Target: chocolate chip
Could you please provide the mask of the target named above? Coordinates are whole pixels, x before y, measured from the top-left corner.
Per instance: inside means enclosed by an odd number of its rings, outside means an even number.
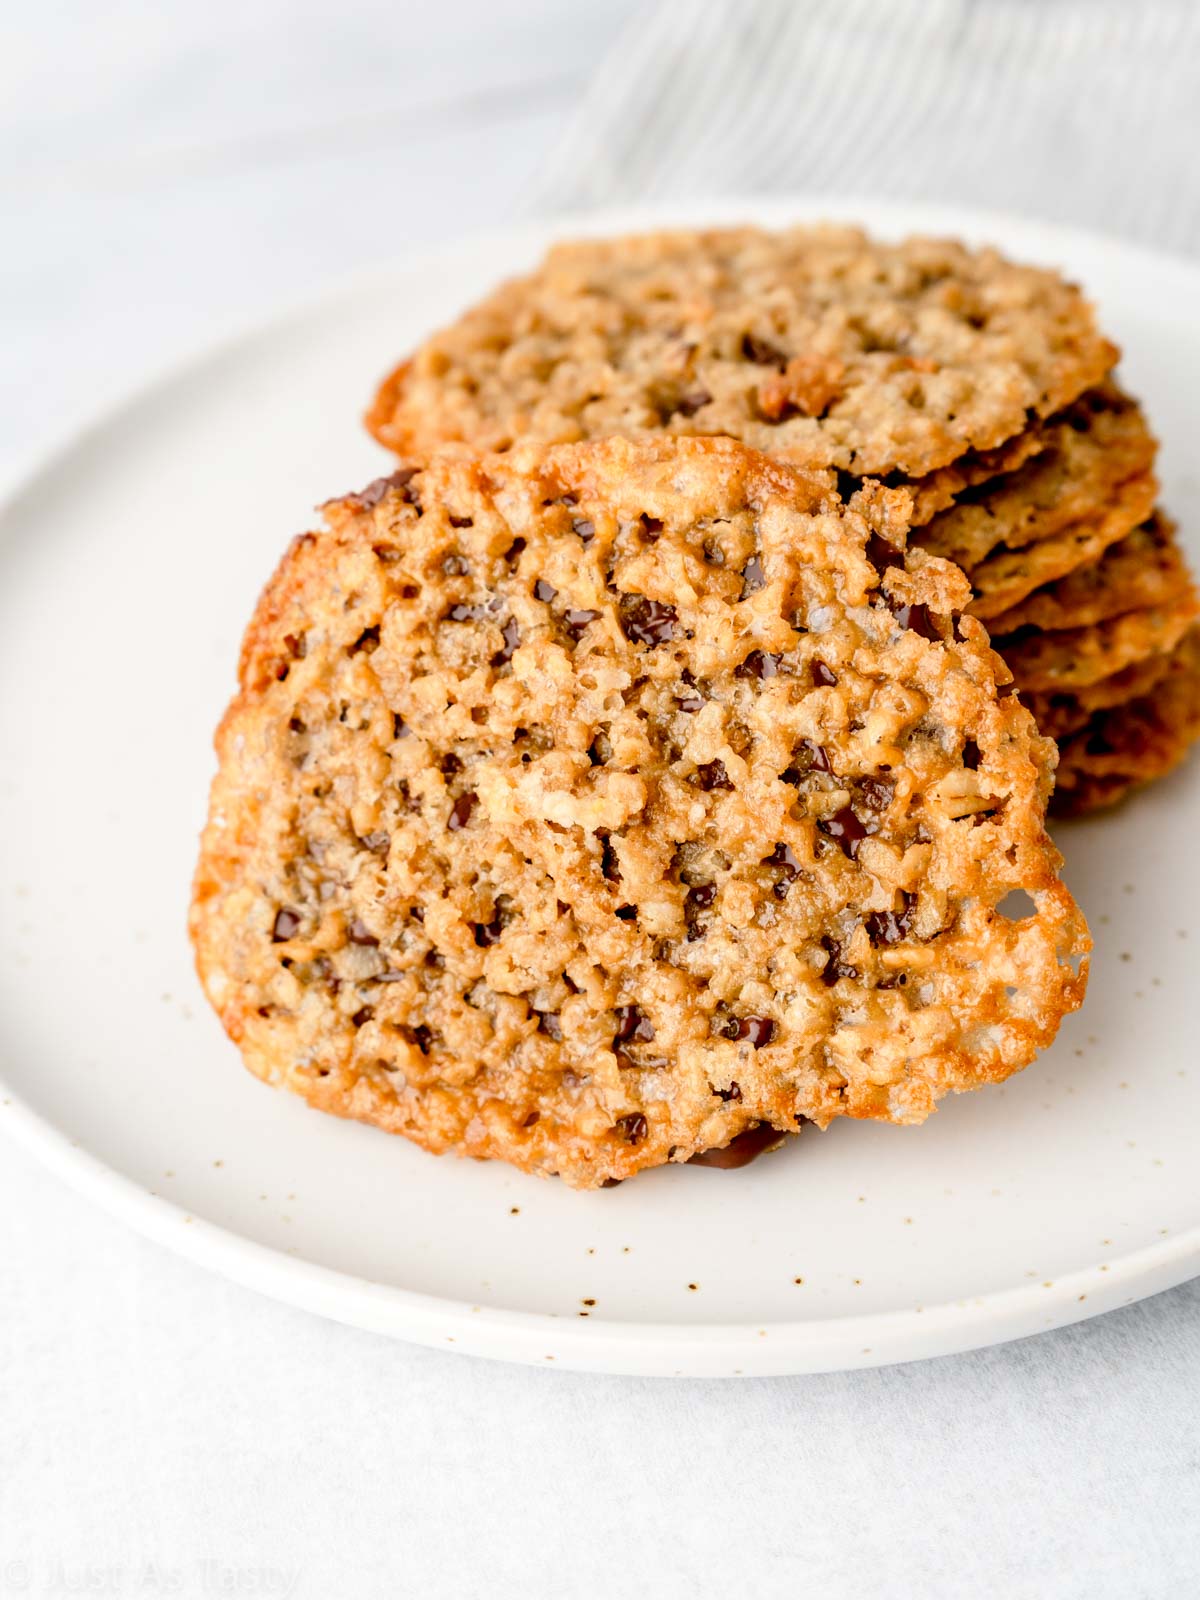
[[[866,558],[881,576],[888,567],[902,564],[903,553],[877,533],[871,533],[865,549]]]
[[[975,740],[969,738],[964,741],[962,756],[963,766],[970,770],[977,770],[980,762],[981,754],[980,748]]]
[[[537,1031],[557,1042],[562,1042],[563,1035],[559,1013],[544,1012],[535,1014],[538,1018]]]
[[[615,1126],[616,1130],[625,1141],[631,1144],[637,1144],[645,1138],[648,1131],[648,1124],[645,1116],[640,1113],[632,1113],[617,1119]]]
[[[509,547],[504,558],[507,564],[511,566],[515,564],[519,557],[526,547],[526,540],[522,537],[517,537]]]
[[[374,1015],[374,1011],[372,1007],[368,1006],[363,1006],[351,1017],[352,1025],[356,1028],[360,1028],[372,1019]]]
[[[451,751],[442,757],[440,764],[440,770],[446,777],[452,777],[463,771],[463,764],[460,758]]]
[[[793,764],[781,774],[783,781],[795,785],[811,772],[831,773],[832,769],[825,747],[803,737],[792,752]]]
[[[352,656],[364,651],[371,654],[380,642],[380,630],[377,625],[363,630],[355,641],[348,648],[348,654]]]
[[[891,803],[895,793],[895,782],[891,778],[874,776],[859,779],[854,787],[860,803],[864,808],[877,813],[886,810]]]
[[[393,713],[393,737],[397,740],[407,737],[411,730],[399,714]]]
[[[535,581],[533,592],[535,598],[542,603],[548,604],[556,598],[557,590],[542,578]]]
[[[635,1003],[616,1007],[617,1028],[614,1038],[614,1047],[629,1043],[651,1042],[655,1037],[655,1030],[650,1020]]]
[[[469,516],[460,516],[450,513],[448,518],[451,528],[460,529],[468,528],[473,526],[473,518]]]
[[[899,914],[891,910],[869,913],[865,919],[865,925],[872,945],[891,944],[899,942],[908,936],[910,927],[910,914],[915,898],[905,891],[900,891],[903,904]]]
[[[503,646],[492,658],[491,665],[498,668],[508,663],[520,642],[520,635],[518,625],[515,618],[509,617],[502,627]]]
[[[476,945],[481,948],[488,948],[498,942],[502,935],[504,922],[498,909],[495,916],[489,924],[474,924],[474,936]]]
[[[737,1041],[749,1041],[757,1051],[771,1042],[775,1035],[776,1025],[772,1019],[752,1015],[742,1018],[730,1018],[723,1030],[725,1037]]]
[[[810,664],[811,676],[815,686],[835,686],[838,682],[837,675],[829,668],[825,662],[818,657],[813,657]]]
[[[762,1154],[782,1144],[787,1136],[766,1123],[758,1123],[738,1135],[726,1146],[699,1152],[691,1157],[688,1163],[725,1170],[737,1169],[747,1165]]]
[[[675,607],[640,595],[626,595],[621,597],[620,609],[622,630],[630,641],[654,647],[673,639],[678,618]]]
[[[595,530],[593,522],[587,519],[574,519],[572,523],[573,530],[579,537],[585,545],[591,542],[595,534]]]
[[[377,947],[380,943],[362,920],[356,917],[352,919],[347,928],[347,936],[351,943],[359,946],[370,947]]]
[[[877,830],[877,825],[863,823],[849,805],[843,807],[831,817],[822,820],[817,824],[823,832],[840,843],[845,854],[852,859],[856,859],[861,840]]]
[[[636,921],[638,916],[637,907],[632,905],[623,905],[616,908],[615,914],[618,919],[625,921]]]
[[[695,415],[698,411],[711,402],[712,396],[706,391],[701,388],[680,396],[676,399],[673,409],[689,418]]]
[[[702,910],[710,908],[716,899],[717,887],[715,883],[709,882],[690,887],[685,898],[685,907],[689,910]]]
[[[723,1102],[741,1102],[743,1097],[739,1084],[735,1081],[731,1081],[728,1089],[714,1088],[714,1092]]]
[[[293,659],[303,659],[307,654],[307,637],[303,634],[297,636],[287,633],[284,637],[284,643]]]
[[[775,366],[782,370],[787,366],[787,356],[778,347],[752,333],[746,333],[741,340],[741,350],[744,358],[757,364]]]
[[[941,634],[933,620],[929,607],[919,604],[892,606],[897,623],[902,628],[910,629],[931,642],[941,642]]]
[[[390,490],[404,490],[409,488],[412,479],[418,470],[415,466],[400,469],[390,476],[378,478],[369,483],[364,489],[344,496],[346,503],[363,510],[371,509],[381,501]],[[404,496],[413,504],[418,503],[414,492]]]
[[[780,656],[754,649],[735,670],[735,676],[743,678],[769,679],[777,674],[781,658]]]
[[[376,853],[386,853],[390,844],[390,837],[386,831],[374,831],[363,837],[362,842],[366,849]]]
[[[766,858],[764,864],[780,868],[780,876],[774,885],[773,892],[777,899],[786,899],[791,884],[800,873],[800,862],[791,848],[783,843],[777,844],[770,856]]]
[[[401,1033],[410,1043],[415,1044],[422,1054],[428,1056],[433,1038],[432,1031],[426,1024],[421,1024],[414,1027],[401,1027]]]
[[[857,969],[842,959],[842,944],[829,936],[823,936],[821,944],[828,954],[828,960],[822,974],[823,981],[826,986],[833,986],[840,978],[857,979],[859,974]]]
[[[477,795],[471,791],[467,791],[456,800],[448,818],[447,827],[449,831],[458,831],[466,827],[478,803]]]
[[[293,909],[285,907],[278,910],[274,919],[272,931],[272,942],[285,942],[293,938],[299,930],[301,923],[301,915]]]
[[[601,615],[597,610],[579,609],[568,609],[564,615],[564,623],[574,640],[578,641],[589,624]]]
[[[743,584],[739,598],[743,600],[752,594],[762,589],[766,582],[765,576],[759,556],[755,555],[747,562],[742,574]]]
[[[729,777],[722,760],[718,758],[711,762],[699,765],[696,770],[696,775],[700,788],[706,791],[719,790],[731,790],[735,787]]]

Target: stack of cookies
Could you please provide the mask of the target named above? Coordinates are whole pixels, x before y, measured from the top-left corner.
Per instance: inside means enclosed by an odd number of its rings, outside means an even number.
[[[794,465],[834,472],[843,494],[867,476],[912,489],[913,544],[960,564],[975,590],[970,610],[986,623],[1026,702],[1060,747],[1055,808],[1077,812],[1110,803],[1177,764],[1200,731],[1200,640],[1192,626],[1198,602],[1169,518],[1155,510],[1154,441],[1140,409],[1111,377],[1118,352],[1097,331],[1086,301],[1058,276],[946,241],[873,242],[856,229],[803,228],[776,235],[749,229],[579,242],[556,248],[530,277],[509,283],[433,338],[383,383],[367,420],[377,439],[408,459],[454,441],[501,452],[521,439],[557,442],[622,434],[727,434]]]
[[[243,644],[239,690],[218,733],[218,764],[190,922],[206,992],[252,1071],[324,1110],[372,1122],[435,1151],[495,1158],[590,1189],[668,1162],[731,1166],[838,1116],[919,1123],[944,1095],[999,1081],[1028,1064],[1083,998],[1090,938],[1044,827],[1052,786],[1077,810],[1106,802],[1177,761],[1197,727],[1196,601],[1168,519],[1155,511],[1154,444],[1084,299],[1059,277],[944,241],[881,245],[850,229],[744,230],[569,245],[436,336],[383,384],[369,422],[402,460],[394,472],[325,506],[325,526],[294,541],[261,599]]]

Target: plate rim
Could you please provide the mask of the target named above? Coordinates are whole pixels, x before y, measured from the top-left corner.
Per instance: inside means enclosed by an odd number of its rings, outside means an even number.
[[[426,1346],[568,1370],[663,1376],[758,1376],[848,1370],[965,1352],[1078,1322],[1173,1287],[1200,1273],[1200,1224],[1070,1273],[1047,1285],[1019,1285],[959,1301],[844,1317],[753,1323],[637,1323],[594,1317],[585,1324],[546,1312],[486,1306],[375,1281],[289,1253],[192,1214],[105,1163],[32,1107],[9,1085],[0,1062],[0,1126],[52,1174],[135,1231],[213,1272],[284,1303],[340,1322]],[[158,396],[199,378],[244,347],[399,278],[430,273],[463,252],[538,250],[557,236],[749,221],[778,226],[786,220],[859,221],[884,235],[915,231],[986,237],[1011,250],[1013,236],[1029,238],[1034,259],[1101,249],[1127,262],[1131,271],[1171,278],[1183,290],[1200,291],[1200,264],[1102,232],[989,209],[847,197],[746,195],[565,213],[448,239],[431,248],[344,274],[268,314],[248,317],[192,344],[78,417],[12,469],[0,495],[0,541],[8,537],[8,521],[66,460]]]

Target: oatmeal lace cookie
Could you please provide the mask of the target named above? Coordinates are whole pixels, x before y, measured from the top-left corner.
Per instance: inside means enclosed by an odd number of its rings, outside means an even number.
[[[726,435],[804,467],[842,469],[857,475],[927,475],[971,451],[993,450],[1101,381],[1117,359],[1080,292],[1054,272],[1014,264],[992,249],[972,250],[954,241],[916,238],[889,245],[848,227],[815,226],[774,233],[752,228],[577,241],[557,246],[529,276],[510,281],[428,341],[383,382],[366,421],[378,440],[403,456],[421,457],[449,442],[502,451],[521,440],[556,442],[658,433]]]
[[[842,1116],[920,1122],[943,1094],[1000,1080],[1027,1064],[1083,996],[1088,935],[1042,825],[1054,758],[975,619],[959,615],[971,592],[956,567],[904,546],[909,495],[870,484],[845,507],[824,481],[725,440],[663,439],[440,456],[328,505],[326,530],[297,539],[264,594],[244,641],[239,691],[218,732],[219,765],[195,883],[191,928],[207,994],[253,1072],[328,1111],[369,1121],[433,1150],[496,1158],[588,1188],[721,1146],[754,1127],[787,1131]]]

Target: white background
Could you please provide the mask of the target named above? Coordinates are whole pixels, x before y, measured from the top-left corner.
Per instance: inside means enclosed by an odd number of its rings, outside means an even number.
[[[1195,1594],[1200,1578],[1200,1283],[1059,1334],[980,1354],[880,1372],[734,1384],[588,1378],[494,1365],[388,1343],[290,1311],[213,1279],[96,1215],[7,1144],[0,1146],[0,1593],[286,1593],[336,1600],[380,1597],[692,1595],[874,1597],[1153,1597]],[[435,5],[212,0],[205,4],[4,0],[0,7],[0,470],[12,471],[53,436],[174,355],[355,268],[507,219],[527,206],[601,52],[638,7],[629,0],[451,0]]]

